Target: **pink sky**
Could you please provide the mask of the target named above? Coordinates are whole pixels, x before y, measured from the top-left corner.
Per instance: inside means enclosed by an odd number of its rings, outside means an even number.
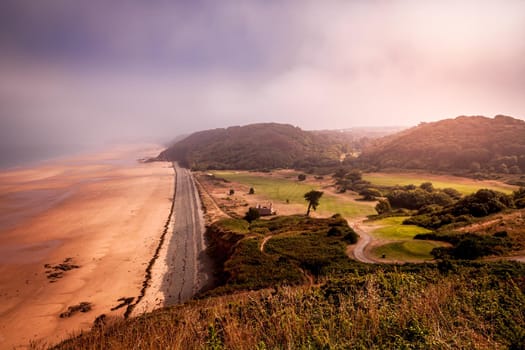
[[[525,1],[228,1],[163,2],[115,1],[108,4],[98,0],[80,3],[63,0],[52,0],[45,3],[22,0],[4,0],[0,6],[0,135],[3,144],[26,142],[71,142],[90,143],[141,138],[168,139],[182,133],[211,128],[268,121],[288,123],[308,129],[332,129],[358,126],[409,125],[462,115],[508,115],[525,118]]]

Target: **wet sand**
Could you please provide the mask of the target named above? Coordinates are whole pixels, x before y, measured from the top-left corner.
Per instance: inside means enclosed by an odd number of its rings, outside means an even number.
[[[109,316],[122,316],[127,307],[110,310],[120,304],[119,298],[137,297],[142,287],[145,269],[155,251],[170,209],[174,189],[173,170],[170,163],[137,163],[136,158],[156,155],[160,149],[155,145],[121,147],[107,152],[49,162],[34,167],[0,172],[0,299],[0,348],[26,347],[31,340],[39,340],[52,344],[79,330],[91,327],[96,317],[102,314]],[[60,313],[81,302],[93,303],[93,310],[83,313],[79,312],[68,318],[59,318]],[[71,257],[70,264],[81,266],[67,271],[51,268]],[[61,272],[63,276],[52,283],[48,275],[54,272]]]

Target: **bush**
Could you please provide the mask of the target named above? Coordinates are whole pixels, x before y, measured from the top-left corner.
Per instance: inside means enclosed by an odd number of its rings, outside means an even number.
[[[434,248],[431,253],[437,259],[445,259],[449,257],[455,259],[471,260],[490,255],[501,255],[507,252],[514,244],[504,231],[491,236],[472,234],[471,233],[459,235],[449,234],[437,234],[433,233],[416,235],[414,239],[427,239],[445,241],[453,244],[453,247],[444,247]]]
[[[359,237],[355,231],[351,228],[346,232],[348,232],[343,238],[343,240],[350,244],[354,244],[358,242]]]
[[[255,208],[249,208],[249,209],[245,215],[244,220],[248,221],[250,223],[260,218],[260,214],[258,210]]]
[[[363,199],[368,201],[372,201],[377,199],[377,197],[381,197],[382,195],[380,191],[374,188],[364,188],[364,189],[359,192],[359,193],[363,198]]]
[[[378,213],[379,214],[383,214],[388,212],[392,209],[389,201],[387,200],[389,199],[381,199],[375,207],[375,209]]]

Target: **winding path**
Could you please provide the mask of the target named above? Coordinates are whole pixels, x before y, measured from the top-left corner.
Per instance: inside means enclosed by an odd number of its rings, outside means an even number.
[[[262,241],[260,247],[260,251],[263,252],[264,252],[264,247],[267,242],[271,237],[272,239],[272,235],[268,236],[266,236]]]
[[[361,220],[352,225],[348,221],[348,223],[354,230],[359,236],[359,240],[353,248],[353,255],[355,259],[361,262],[366,263],[372,264],[377,262],[366,256],[365,251],[366,247],[371,243],[372,237],[364,230],[360,228]]]

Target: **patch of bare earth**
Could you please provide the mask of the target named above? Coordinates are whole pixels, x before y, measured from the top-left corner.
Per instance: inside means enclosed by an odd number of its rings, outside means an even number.
[[[509,237],[517,244],[516,250],[512,252],[508,258],[519,261],[525,261],[525,209],[522,209],[513,211],[495,214],[488,217],[484,220],[475,223],[461,228],[456,229],[456,231],[464,233],[474,233],[482,235],[493,235],[499,232],[506,232]]]

